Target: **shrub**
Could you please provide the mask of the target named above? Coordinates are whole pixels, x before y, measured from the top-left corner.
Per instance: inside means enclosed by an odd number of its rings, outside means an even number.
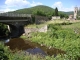
[[[4,44],[2,43],[0,43],[0,60],[8,60],[8,56],[4,53],[7,53],[5,52],[6,48],[4,51]]]
[[[9,32],[6,25],[1,23],[0,24],[0,36],[2,37],[6,37],[6,34],[7,36]]]
[[[60,24],[49,24],[48,27],[48,29],[51,29],[55,31],[61,29],[61,28]]]

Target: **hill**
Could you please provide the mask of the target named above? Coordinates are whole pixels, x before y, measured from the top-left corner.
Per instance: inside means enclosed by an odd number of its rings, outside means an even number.
[[[72,11],[68,12],[63,12],[68,15],[73,15],[75,13]]]
[[[15,13],[28,14],[32,14],[36,12],[37,11],[42,11],[47,14],[53,14],[54,13],[54,9],[48,6],[43,5],[40,5],[36,6],[28,8],[20,9],[12,12]],[[60,12],[58,13],[70,15],[73,14],[73,11],[69,12],[58,11]]]
[[[36,11],[42,11],[46,13],[49,13],[54,12],[54,9],[50,7],[42,5],[39,5],[34,7],[28,8],[26,8],[14,11],[14,13],[18,13],[25,14],[31,14],[35,12]]]
[[[79,9],[78,14],[80,17],[80,11]]]
[[[28,8],[21,9],[11,12],[13,13],[26,14],[32,14],[34,15],[47,16],[50,20],[52,16],[55,16],[55,9],[52,8],[48,6],[43,5],[40,5],[36,6]],[[58,11],[59,14],[58,14],[61,18],[66,17],[68,17],[67,14],[63,13],[65,12]],[[10,11],[9,13],[11,13]]]
[[[64,12],[65,14],[70,15],[74,15],[74,12],[72,11],[68,12]],[[80,11],[78,11],[78,16],[80,16]]]

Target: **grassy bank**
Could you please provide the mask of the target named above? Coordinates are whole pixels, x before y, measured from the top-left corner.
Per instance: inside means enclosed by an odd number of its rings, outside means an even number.
[[[5,60],[79,60],[80,54],[80,22],[71,22],[62,20],[60,21],[61,20],[58,20],[54,21],[50,21],[40,25],[28,25],[28,27],[34,27],[32,26],[37,27],[35,26],[40,27],[46,25],[44,24],[48,25],[48,32],[46,33],[38,32],[34,33],[33,32],[31,36],[33,37],[29,39],[32,41],[40,44],[46,45],[47,47],[51,47],[49,46],[54,47],[60,49],[67,52],[66,53],[66,55],[65,53],[63,58],[61,55],[57,55],[56,57],[52,56],[41,57],[40,55],[33,55],[26,53],[26,54],[25,56],[25,52],[21,51],[15,52],[17,53],[12,53],[12,51],[8,48],[10,47],[4,46],[5,45],[0,42],[0,60],[2,59]],[[26,36],[22,36],[21,38],[25,38],[26,40]],[[68,24],[71,23],[73,24]]]
[[[66,51],[66,55],[68,59],[73,60],[77,59],[75,60],[79,59],[77,58],[80,57],[80,22],[74,22],[76,23],[72,22],[74,23],[70,22],[71,24],[67,24],[70,23],[68,22],[64,24],[63,23],[65,22],[54,24],[51,22],[51,25],[49,21],[48,28],[48,32],[47,33],[37,32],[32,34],[32,36],[31,40],[34,42],[45,45],[48,47],[50,46],[55,47],[62,50]]]

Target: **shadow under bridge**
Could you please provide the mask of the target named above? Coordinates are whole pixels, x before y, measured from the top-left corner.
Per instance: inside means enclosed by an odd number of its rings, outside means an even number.
[[[25,34],[24,27],[24,26],[28,24],[27,22],[21,22],[23,21],[19,22],[12,22],[2,23],[8,25],[9,29],[8,27],[9,33],[9,37],[11,38],[15,38],[20,37],[24,32]]]

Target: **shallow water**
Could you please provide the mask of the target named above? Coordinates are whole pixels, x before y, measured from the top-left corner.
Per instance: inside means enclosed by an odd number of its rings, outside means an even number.
[[[32,54],[38,54],[46,56],[47,55],[42,49],[38,48],[33,48],[35,49],[27,49],[26,51]]]
[[[32,54],[38,54],[36,53],[43,55],[48,55],[52,56],[52,55],[56,56],[58,54],[65,54],[66,52],[59,49],[54,48],[50,48],[50,49],[44,45],[42,47],[40,44],[33,42],[32,42],[29,40],[24,40],[21,38],[16,38],[12,39],[9,39],[11,40],[4,44],[8,46],[9,46],[11,50],[15,50],[15,49],[19,50],[23,50],[28,52]]]
[[[3,42],[6,43],[7,43],[11,40],[9,39],[7,39]]]

